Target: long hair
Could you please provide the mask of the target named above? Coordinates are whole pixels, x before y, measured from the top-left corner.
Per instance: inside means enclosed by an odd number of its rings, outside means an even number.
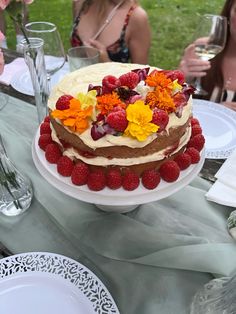
[[[217,55],[211,60],[211,67],[208,71],[206,76],[202,78],[202,85],[207,92],[208,92],[208,96],[210,96],[215,86],[219,87],[222,90],[224,86],[224,81],[222,68],[223,60],[229,42],[230,34],[229,24],[228,22],[227,28],[227,32],[226,43],[224,49]],[[220,14],[226,17],[229,23],[229,21],[229,20],[231,8],[234,2],[234,0],[226,0],[226,1],[222,10]]]

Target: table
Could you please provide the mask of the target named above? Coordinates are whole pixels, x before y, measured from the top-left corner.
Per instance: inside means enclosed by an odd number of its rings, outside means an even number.
[[[60,192],[50,185],[38,172],[33,163],[31,155],[31,147],[33,138],[38,126],[36,110],[31,101],[27,102],[20,100],[10,87],[3,90],[10,95],[8,103],[0,112],[0,131],[5,142],[8,155],[19,169],[30,177],[34,190],[34,197],[30,209],[22,215],[17,217],[10,217],[0,216],[0,239],[3,245],[13,254],[33,251],[43,251],[61,254],[76,259],[93,271],[107,287],[116,302],[121,314],[152,314],[156,313],[167,314],[188,314],[192,297],[199,288],[215,276],[225,276],[234,274],[236,270],[236,246],[234,241],[227,232],[226,220],[233,209],[206,201],[204,196],[212,183],[199,177],[180,191],[163,200],[142,205],[133,211],[126,214],[109,213],[103,212],[93,205],[76,200]],[[216,168],[210,165],[219,163],[206,161],[204,167],[212,176]]]

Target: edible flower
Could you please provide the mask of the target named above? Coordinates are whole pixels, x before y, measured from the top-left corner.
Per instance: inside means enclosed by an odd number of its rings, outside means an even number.
[[[148,93],[146,99],[147,104],[152,108],[158,108],[164,110],[168,113],[174,112],[176,110],[176,106],[173,99],[168,91],[168,90],[156,88],[154,91]]]
[[[112,92],[112,94],[106,94],[97,97],[97,108],[101,113],[102,115],[106,115],[113,110],[114,107],[118,106],[125,109],[126,105],[124,102],[123,103],[117,94],[116,92]]]
[[[96,118],[96,112],[95,112],[97,101],[97,97],[96,99],[97,94],[96,90],[91,90],[86,94],[80,93],[77,95],[77,99],[79,100],[81,105],[81,109],[86,109],[91,106],[93,107],[92,120],[95,120]]]
[[[145,103],[141,100],[137,100],[134,104],[129,104],[126,110],[127,119],[129,122],[127,128],[126,128],[124,133],[126,136],[130,136],[134,138],[137,138],[138,141],[142,141],[146,140],[147,137],[158,130],[158,126],[152,123],[151,124],[153,112],[152,111],[149,106],[144,104]]]
[[[61,110],[57,110],[57,109],[52,112],[52,116],[59,119],[63,125],[68,127],[74,132],[83,133],[89,126],[89,119],[90,119],[93,112],[93,106],[88,106],[84,109],[82,109],[80,100],[74,98],[70,100],[70,102],[69,109]]]

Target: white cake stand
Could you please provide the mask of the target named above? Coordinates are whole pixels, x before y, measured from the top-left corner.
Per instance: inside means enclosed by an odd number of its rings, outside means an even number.
[[[131,211],[140,205],[159,200],[169,196],[178,191],[191,182],[199,173],[203,165],[205,158],[205,154],[204,149],[201,153],[201,157],[200,162],[195,165],[192,165],[180,173],[178,180],[172,183],[167,183],[162,180],[156,189],[152,190],[147,190],[141,184],[135,191],[126,191],[122,188],[113,191],[113,190],[106,188],[101,191],[97,192],[89,190],[87,186],[77,186],[72,183],[70,178],[61,176],[57,171],[55,164],[51,164],[46,161],[44,152],[38,146],[39,131],[38,129],[32,147],[32,155],[34,163],[40,173],[49,183],[62,192],[76,199],[89,203],[95,204],[98,208],[108,212],[112,212],[123,213]]]

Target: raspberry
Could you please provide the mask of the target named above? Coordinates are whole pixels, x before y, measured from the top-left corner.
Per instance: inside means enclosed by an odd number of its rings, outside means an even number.
[[[103,93],[109,93],[120,86],[120,81],[116,77],[111,75],[108,75],[104,77],[102,81]]]
[[[51,117],[47,116],[44,118],[44,122],[50,122],[50,118]]]
[[[58,161],[57,164],[57,170],[60,175],[67,177],[71,176],[73,168],[74,165],[72,160],[69,157],[65,156],[61,156]]]
[[[56,109],[60,110],[64,110],[69,108],[70,101],[73,97],[70,95],[64,95],[60,96],[56,103]]]
[[[166,71],[162,71],[166,74],[167,77],[173,81],[177,79],[179,84],[182,85],[185,81],[185,77],[182,71],[178,70],[164,70]]]
[[[175,161],[171,160],[164,162],[161,166],[159,170],[161,178],[165,181],[168,182],[173,182],[177,180],[179,176],[180,172],[180,169],[178,165]]]
[[[76,185],[83,185],[87,183],[88,173],[89,175],[89,169],[88,165],[84,163],[79,161],[80,162],[77,162],[72,171],[71,178],[72,183]]]
[[[190,155],[191,159],[191,164],[195,164],[199,162],[200,160],[200,154],[198,150],[193,147],[190,147],[186,149],[185,153],[189,155]]]
[[[96,171],[89,173],[87,183],[88,188],[91,190],[95,191],[99,191],[105,188],[106,184],[106,178],[104,173],[103,170],[96,170]]]
[[[191,124],[192,126],[197,124],[198,126],[199,124],[199,120],[196,118],[191,118]]]
[[[205,139],[203,135],[202,134],[198,134],[194,136],[189,140],[189,141],[187,145],[187,147],[193,147],[195,148],[200,152],[204,146],[205,142]]]
[[[119,132],[123,132],[127,127],[128,123],[128,121],[126,117],[126,113],[125,110],[121,109],[120,110],[112,111],[112,112],[108,114],[106,121],[109,125],[110,126],[115,129],[115,130]]]
[[[161,127],[158,130],[158,132],[160,132],[165,129],[169,121],[169,117],[167,113],[163,110],[156,108],[153,110],[152,123],[153,123]]]
[[[190,155],[189,155],[186,153],[182,153],[175,157],[174,161],[177,163],[180,169],[180,170],[184,170],[188,168],[191,164],[191,159]]]
[[[123,177],[122,181],[122,185],[124,189],[130,191],[134,190],[138,187],[140,182],[137,174],[131,171],[127,171]]]
[[[54,143],[50,143],[52,144],[48,144],[46,148],[45,155],[46,160],[50,163],[54,164],[54,163],[56,164],[61,156],[62,154],[58,144]]]
[[[44,122],[42,123],[41,123],[40,128],[40,132],[41,136],[43,134],[51,134],[51,132],[50,123],[48,122]]]
[[[151,190],[156,188],[160,182],[160,175],[155,169],[151,169],[149,170],[145,170],[142,175],[142,183],[144,187]]]
[[[192,132],[191,137],[193,137],[198,134],[202,134],[202,129],[200,125],[198,124],[196,124],[192,126]]]
[[[48,144],[54,143],[53,142],[51,135],[52,134],[43,134],[41,135],[40,136],[38,142],[39,147],[43,150],[45,151]]]
[[[109,169],[106,176],[106,183],[107,187],[108,187],[113,190],[120,188],[122,184],[122,177],[120,171],[117,169]]]
[[[137,73],[133,72],[128,72],[128,73],[121,75],[119,78],[121,86],[125,86],[129,88],[130,89],[134,89],[137,85],[139,82],[139,75]]]

